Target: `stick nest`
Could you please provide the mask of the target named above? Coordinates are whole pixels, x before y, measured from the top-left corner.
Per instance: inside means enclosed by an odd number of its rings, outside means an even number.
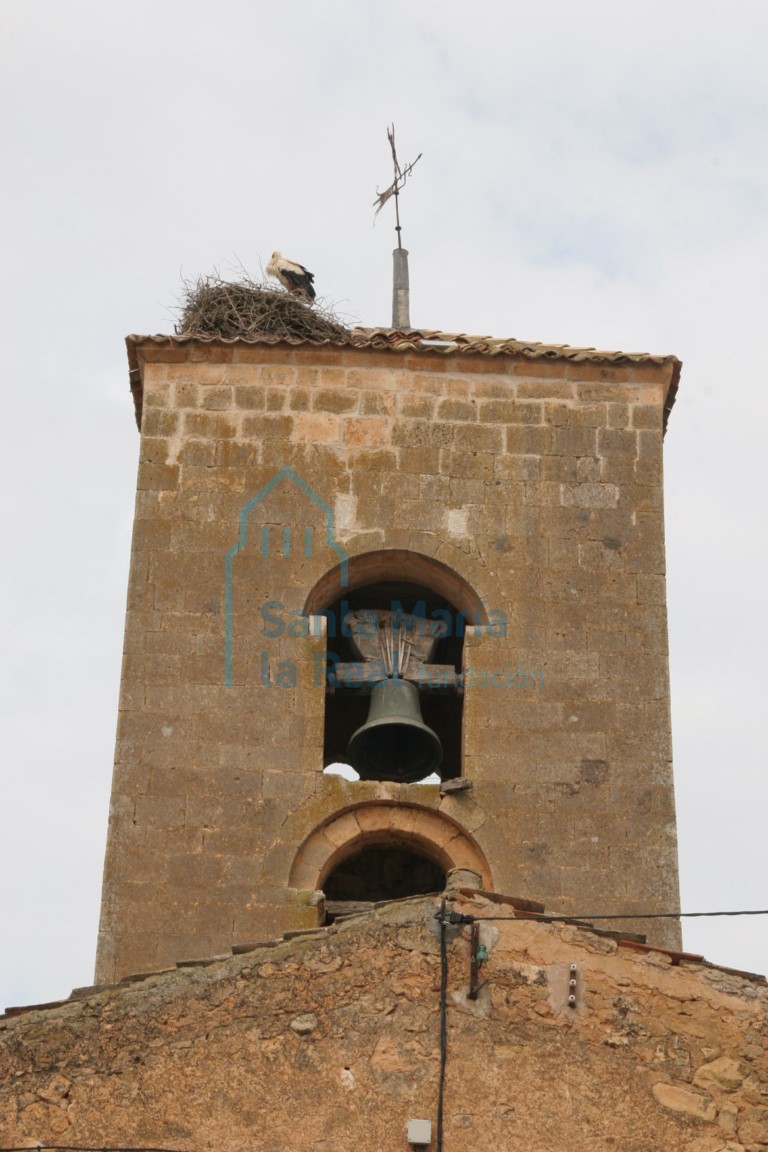
[[[246,277],[236,282],[225,281],[214,274],[183,282],[184,288],[176,334],[231,339],[322,342],[326,340],[349,340],[350,330],[328,309],[307,305],[281,288],[274,288]]]

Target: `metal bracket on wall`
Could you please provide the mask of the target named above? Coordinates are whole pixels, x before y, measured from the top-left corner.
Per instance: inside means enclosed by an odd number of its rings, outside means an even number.
[[[578,969],[576,964],[572,963],[569,970],[569,993],[567,1003],[569,1008],[574,1009],[577,1007],[578,975]]]
[[[479,981],[479,968],[488,958],[486,947],[480,944],[480,928],[478,923],[472,923],[470,930],[470,977],[468,999],[475,1000],[479,992],[488,981]]]

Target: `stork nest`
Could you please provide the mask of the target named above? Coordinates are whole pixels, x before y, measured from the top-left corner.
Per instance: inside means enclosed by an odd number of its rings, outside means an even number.
[[[180,318],[175,328],[176,334],[212,338],[263,340],[278,342],[282,340],[317,342],[348,339],[350,331],[331,310],[306,304],[283,289],[252,281],[247,277],[236,282],[225,281],[214,274],[183,282],[184,290],[180,308]]]

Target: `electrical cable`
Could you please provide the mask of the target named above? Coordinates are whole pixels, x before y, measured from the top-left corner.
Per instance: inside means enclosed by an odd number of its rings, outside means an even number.
[[[51,1145],[40,1143],[35,1143],[17,1147],[0,1148],[0,1152],[190,1152],[186,1149],[174,1149],[139,1146],[95,1146],[65,1145]]]
[[[440,994],[440,1062],[437,1119],[436,1152],[442,1152],[443,1146],[443,1121],[445,1077],[447,1058],[447,983],[448,971],[446,929],[446,915],[445,900],[443,899],[440,912],[438,918],[440,926],[440,953],[441,971]]]
[[[468,923],[474,920],[505,920],[528,919],[547,922],[559,922],[621,919],[629,920],[671,919],[734,916],[749,916],[768,915],[768,910],[750,910],[698,912],[639,913],[585,914],[557,914],[533,913],[521,910],[521,914],[516,916],[472,916],[456,922]]]
[[[768,910],[747,910],[703,912],[630,913],[550,915],[542,913],[532,913],[521,910],[521,916],[478,916],[446,910],[446,902],[443,898],[439,913],[434,915],[440,926],[440,953],[441,971],[440,994],[440,1064],[437,1118],[436,1152],[443,1152],[443,1118],[445,1077],[447,1058],[447,981],[448,971],[446,933],[446,926],[469,925],[476,922],[495,921],[518,921],[525,919],[542,922],[578,923],[595,920],[626,920],[671,919],[728,916],[768,915]],[[9,1152],[1,1148],[0,1152]]]
[[[443,1152],[443,1113],[445,1078],[447,1059],[447,981],[448,973],[446,931],[446,925],[469,924],[482,921],[517,921],[527,919],[543,922],[559,922],[563,923],[599,920],[633,920],[747,916],[768,915],[768,910],[733,910],[706,912],[630,913],[550,915],[543,913],[522,912],[522,916],[476,916],[452,911],[447,914],[444,899],[439,914],[435,917],[440,925],[440,948],[441,970],[440,997],[440,1063],[437,1117],[437,1131],[436,1152]],[[0,1152],[96,1152],[190,1152],[190,1150],[147,1146],[100,1146],[30,1144],[14,1147],[0,1147]]]

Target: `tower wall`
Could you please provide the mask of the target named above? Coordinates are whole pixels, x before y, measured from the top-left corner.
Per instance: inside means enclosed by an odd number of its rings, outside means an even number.
[[[559,348],[547,355],[276,346],[152,337],[130,339],[144,402],[121,697],[97,970],[102,981],[318,923],[317,890],[332,863],[366,842],[420,843],[445,867],[474,867],[496,891],[543,900],[551,913],[665,912],[677,907],[676,839],[671,765],[662,494],[662,414],[679,365],[674,360],[624,357],[594,362]],[[354,584],[394,569],[406,580],[412,570],[474,592],[483,612],[465,636],[461,772],[472,788],[443,795],[437,785],[350,781],[322,774],[327,638],[308,624],[314,593],[337,567]],[[676,921],[626,923],[669,947],[680,943]]]

